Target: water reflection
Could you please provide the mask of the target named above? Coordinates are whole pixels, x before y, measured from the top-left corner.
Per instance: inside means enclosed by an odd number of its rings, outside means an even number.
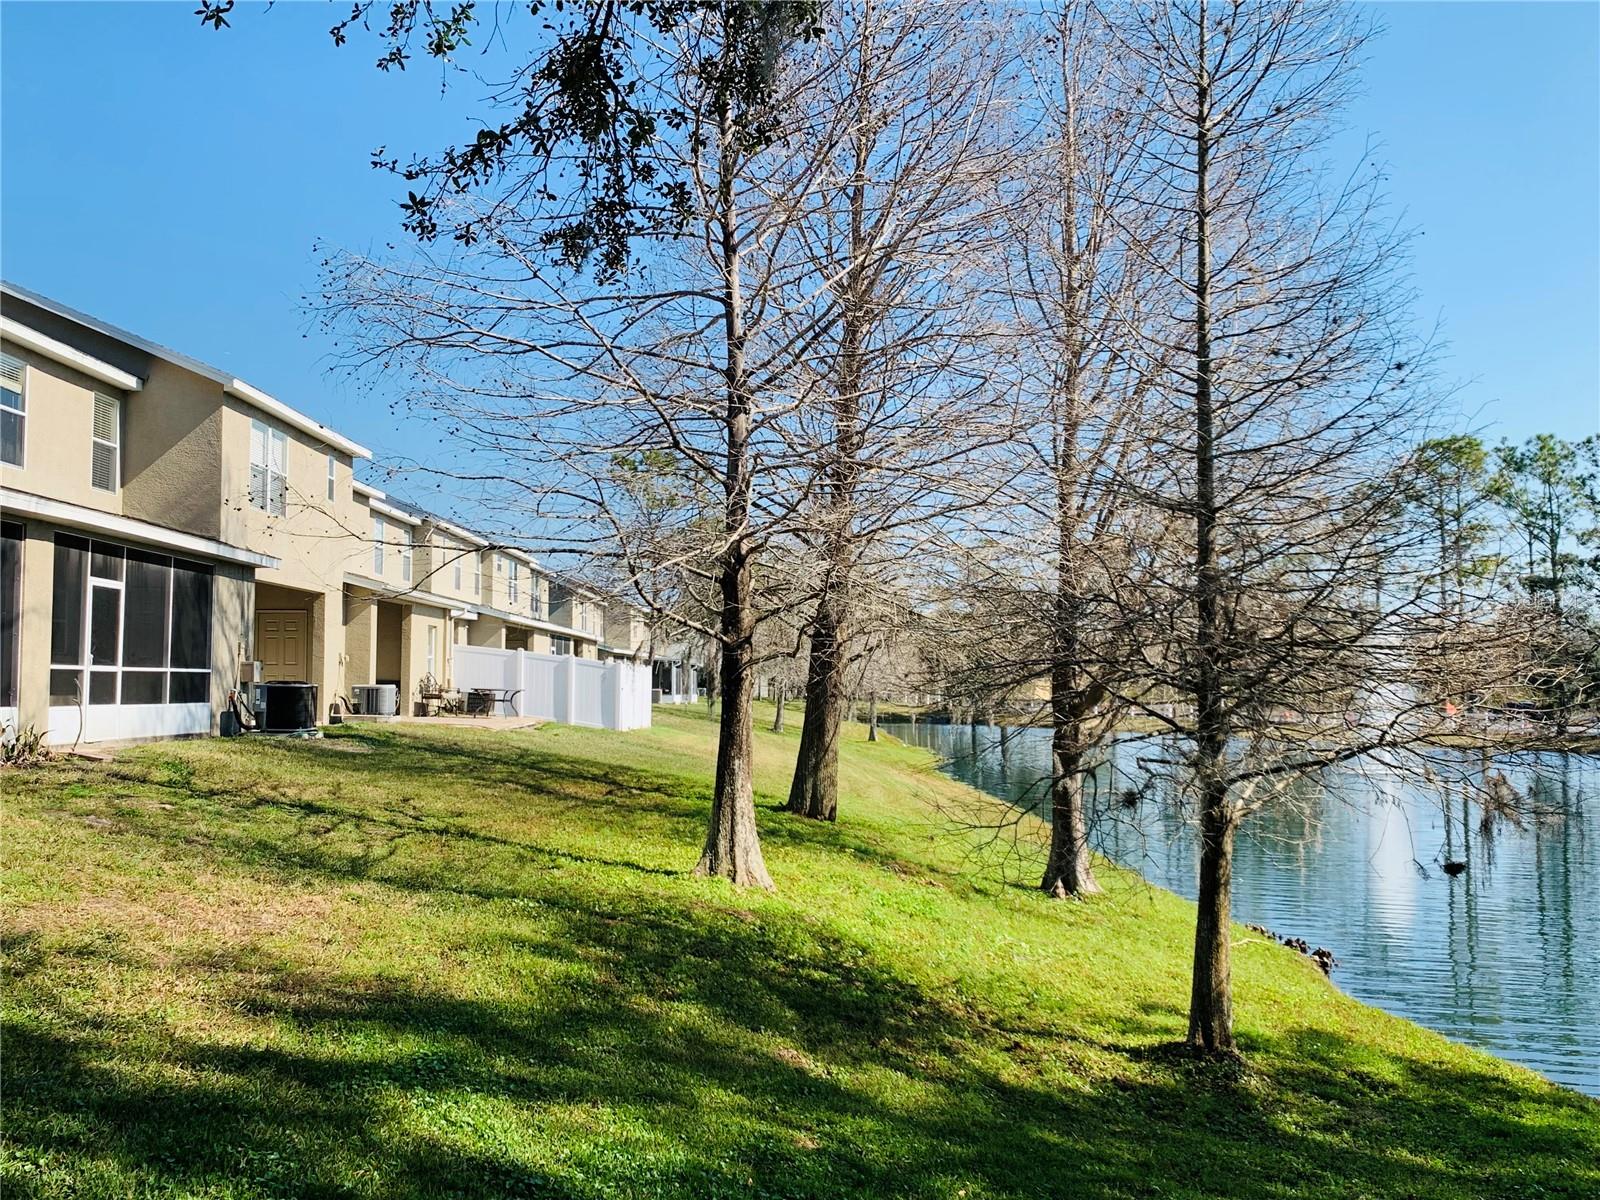
[[[1351,995],[1538,1070],[1556,1081],[1600,1096],[1600,840],[1589,826],[1600,803],[1600,759],[1548,753],[1497,759],[1487,766],[1462,754],[1439,752],[1430,784],[1373,768],[1336,770],[1249,820],[1239,835],[1234,873],[1234,916],[1332,949],[1340,961],[1334,980]],[[1163,757],[1160,748],[1141,740],[1120,743],[1095,778],[1092,835],[1101,852],[1142,872],[1151,882],[1194,898],[1197,842],[1185,803],[1141,768],[1140,757]],[[884,726],[887,731],[939,753],[948,773],[1012,803],[1038,807],[1049,772],[1049,742],[1046,730],[920,724]],[[1498,773],[1517,798],[1514,808],[1485,820],[1482,784]]]

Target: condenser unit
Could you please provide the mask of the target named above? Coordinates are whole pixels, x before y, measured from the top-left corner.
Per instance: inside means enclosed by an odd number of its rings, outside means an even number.
[[[376,685],[359,685],[352,688],[352,702],[357,713],[362,715],[391,717],[397,715],[398,703],[398,687],[393,684],[378,684]]]

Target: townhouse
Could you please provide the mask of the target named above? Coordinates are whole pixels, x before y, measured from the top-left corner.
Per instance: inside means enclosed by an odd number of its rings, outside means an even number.
[[[56,744],[216,733],[235,692],[254,681],[302,681],[316,685],[318,719],[328,720],[362,684],[393,683],[405,713],[427,687],[449,687],[458,644],[599,658],[607,629],[602,597],[542,569],[535,558],[395,499],[354,477],[368,450],[239,378],[14,285],[0,285],[0,650],[0,723],[37,728]]]

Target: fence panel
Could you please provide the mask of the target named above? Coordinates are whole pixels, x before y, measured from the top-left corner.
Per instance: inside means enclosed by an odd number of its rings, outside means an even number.
[[[647,728],[650,724],[649,671],[645,667],[620,661],[604,663],[593,660],[482,647],[459,646],[455,648],[454,685],[464,692],[476,687],[521,691],[516,704],[517,713],[546,720],[611,729]]]

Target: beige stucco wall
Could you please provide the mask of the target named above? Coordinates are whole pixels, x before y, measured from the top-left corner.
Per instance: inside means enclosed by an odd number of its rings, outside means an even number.
[[[480,598],[474,589],[474,564],[479,555],[469,543],[426,523],[420,530],[416,564],[418,586],[466,605],[476,603]],[[455,582],[459,567],[460,583]]]
[[[374,681],[395,682],[401,686],[401,698],[403,703],[405,697],[403,656],[402,652],[404,613],[398,605],[380,601],[376,605],[375,631],[377,640]]]
[[[211,538],[220,536],[221,385],[160,360],[150,361],[144,389],[127,394],[8,341],[5,350],[27,362],[24,464],[21,469],[5,467],[0,482],[19,490]],[[96,489],[90,482],[94,400],[97,392],[120,400],[120,477],[117,491]]]
[[[127,395],[11,342],[2,342],[4,350],[27,363],[24,382],[26,412],[23,468],[0,467],[0,485],[110,513],[123,513],[123,494],[93,488],[91,479],[94,394],[98,391],[123,400]]]
[[[42,732],[47,726],[52,594],[54,571],[54,553],[53,530],[39,522],[25,521],[21,563],[20,606],[21,625],[18,670],[18,726],[24,730],[31,725]]]
[[[221,503],[219,508],[221,540],[279,558],[280,566],[258,570],[257,583],[301,592],[300,603],[281,606],[303,608],[308,614],[310,681],[318,685],[318,700],[324,719],[335,698],[348,695],[343,596],[345,572],[370,567],[370,547],[363,534],[370,520],[365,506],[351,490],[350,458],[335,450],[335,500],[326,497],[328,447],[312,436],[267,417],[233,397],[226,397],[221,410]],[[252,506],[249,493],[251,425],[256,418],[286,435],[286,513],[280,517]]]
[[[214,539],[221,535],[221,457],[223,393],[219,384],[160,360],[154,360],[143,389],[126,398],[123,413],[123,514]]]
[[[218,732],[218,720],[227,703],[228,693],[239,685],[240,665],[253,650],[254,638],[255,590],[253,569],[233,564],[215,564],[214,569],[211,650],[212,679],[211,684],[212,733]]]
[[[631,606],[619,603],[606,608],[604,625],[606,645],[613,650],[623,652],[640,661],[648,651],[649,635],[648,625],[642,614]]]
[[[360,545],[347,555],[354,565],[347,568],[362,576],[382,582],[395,589],[425,587],[420,581],[423,573],[420,563],[421,557],[414,548],[411,580],[406,579],[403,551],[409,540],[417,537],[418,529],[390,515],[372,513],[363,500],[357,497],[365,514],[359,526],[362,531]],[[377,540],[375,518],[379,515],[383,518],[382,540],[384,549],[382,571],[378,569],[374,552]]]
[[[501,649],[505,648],[507,625],[502,619],[480,614],[477,619],[467,624],[467,644],[474,646]]]
[[[429,669],[427,659],[427,638],[429,630],[433,631],[435,652],[432,672],[440,685],[446,681],[448,674],[450,632],[447,610],[426,606],[411,606],[409,626],[414,671],[408,677],[412,698],[416,699],[417,685]]]
[[[358,685],[369,685],[377,682],[377,655],[378,635],[377,628],[378,602],[371,592],[347,588],[343,597],[345,654],[345,696],[349,698],[349,690]]]

